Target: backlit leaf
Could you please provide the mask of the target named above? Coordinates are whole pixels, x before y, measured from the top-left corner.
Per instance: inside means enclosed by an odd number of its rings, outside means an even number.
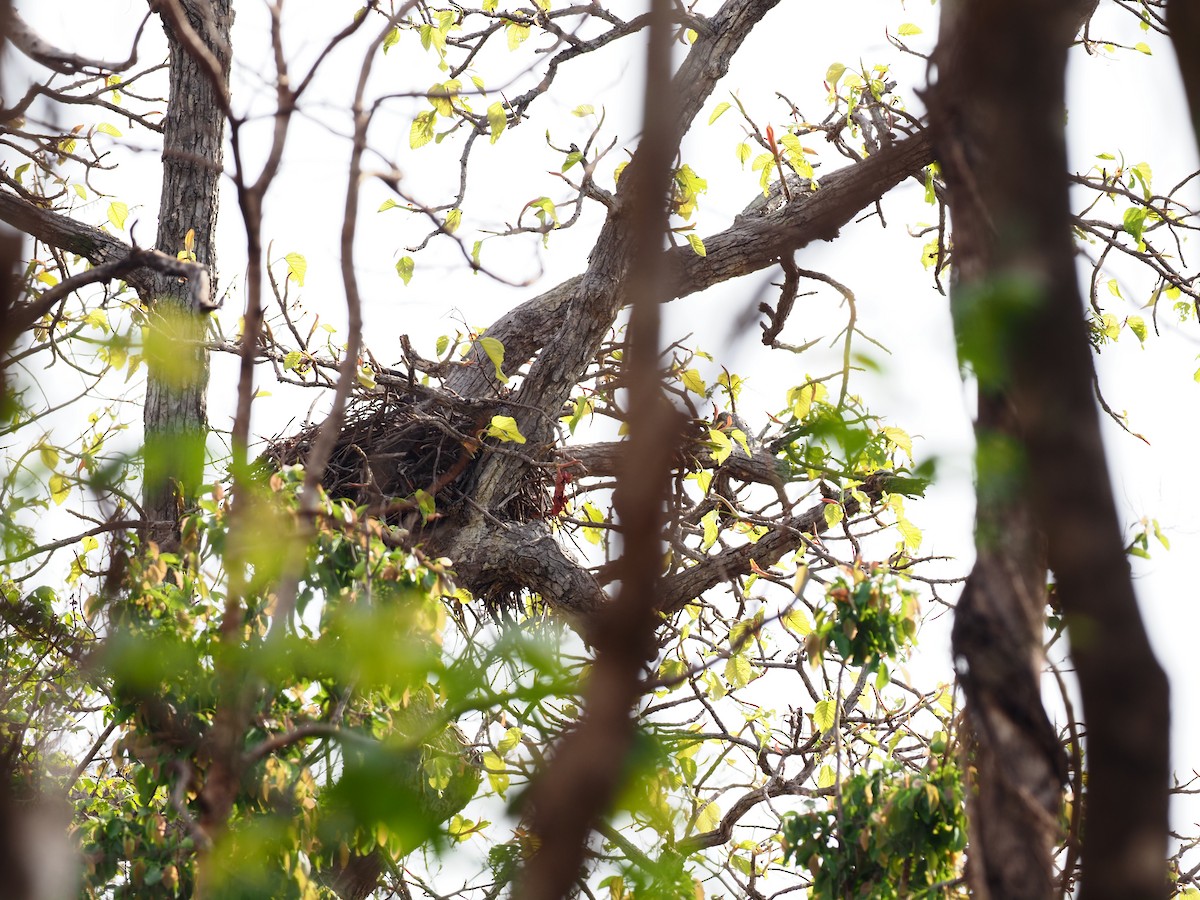
[[[504,442],[512,442],[520,444],[526,443],[526,439],[521,433],[514,418],[509,416],[496,415],[492,417],[491,422],[487,430],[487,434]]]
[[[303,287],[307,269],[307,263],[305,257],[298,253],[293,252],[286,255],[285,259],[287,263],[288,273],[289,278],[295,281],[299,287]]]

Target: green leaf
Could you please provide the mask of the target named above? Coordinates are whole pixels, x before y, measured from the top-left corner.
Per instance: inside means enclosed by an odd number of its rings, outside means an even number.
[[[706,395],[706,388],[703,380],[696,369],[690,368],[680,373],[681,380],[685,387],[692,392],[701,396]]]
[[[1126,210],[1123,217],[1123,229],[1136,239],[1140,241],[1148,211],[1142,207],[1133,207]]]
[[[798,636],[804,637],[812,631],[812,624],[806,612],[800,609],[792,608],[785,613],[781,619],[783,626]]]
[[[840,503],[829,501],[825,503],[823,512],[826,523],[830,528],[834,527],[844,519],[844,511]]]
[[[820,789],[833,787],[836,782],[836,774],[834,768],[828,764],[824,764],[821,768],[818,774],[817,784]]]
[[[756,672],[743,654],[738,653],[730,657],[726,664],[724,673],[726,681],[734,688],[744,687],[754,679]]]
[[[442,335],[437,338],[435,346],[435,352],[436,356],[440,357],[444,354],[450,343],[450,339],[448,335]]]
[[[739,162],[744,167],[745,162],[751,157],[752,150],[748,142],[742,142],[737,145],[736,151],[736,155]]]
[[[520,444],[526,443],[526,439],[521,433],[514,418],[509,416],[496,415],[492,417],[491,422],[487,430],[487,434],[504,442],[512,442]]]
[[[696,830],[701,833],[713,831],[719,826],[721,819],[721,809],[715,801],[710,801],[701,808],[696,818]]]
[[[706,256],[706,249],[702,239],[693,232],[689,232],[687,236],[688,243],[696,254],[702,257]]]
[[[1153,519],[1151,523],[1153,532],[1156,538],[1165,549],[1170,550],[1170,542],[1161,530],[1160,524],[1157,519]]]
[[[63,475],[56,473],[49,478],[49,486],[51,498],[56,505],[61,505],[66,499],[70,492],[70,483]]]
[[[377,211],[378,212],[383,212],[395,208],[403,208],[402,204],[394,199],[389,198],[382,203]]]
[[[123,230],[129,213],[129,209],[126,203],[118,201],[112,201],[109,206],[107,215],[110,223],[119,230]]]
[[[418,489],[415,493],[415,498],[418,504],[418,509],[421,515],[423,522],[427,522],[435,515],[436,511],[435,499],[431,494],[422,489]]]
[[[730,108],[732,104],[723,101],[716,106],[708,122],[709,125],[713,124],[716,120]]]
[[[455,208],[449,211],[443,226],[444,231],[448,234],[453,234],[459,227],[461,223],[462,215],[461,209]]]
[[[482,764],[488,776],[489,781],[492,787],[502,798],[510,785],[510,777],[507,772],[507,766],[504,760],[493,751],[485,751],[482,756]]]
[[[283,361],[285,371],[297,371],[304,359],[303,353],[297,350],[293,350],[286,354]]]
[[[1130,172],[1142,187],[1143,195],[1146,200],[1150,200],[1152,193],[1151,187],[1152,177],[1152,171],[1150,165],[1143,161],[1130,168]]]
[[[497,745],[497,751],[501,756],[505,756],[520,743],[522,736],[522,730],[518,727],[514,726],[507,729]]]
[[[382,48],[385,55],[391,47],[396,45],[399,41],[400,33],[398,28],[392,28],[385,37]]]
[[[912,460],[912,439],[904,430],[897,427],[889,426],[885,426],[882,430],[883,435],[891,444],[904,451]]]
[[[1101,331],[1105,336],[1114,341],[1118,340],[1120,332],[1120,325],[1116,316],[1110,313],[1105,313],[1101,318]]]
[[[292,253],[286,254],[285,259],[287,263],[288,273],[288,277],[295,281],[299,287],[303,287],[307,269],[307,263],[305,257],[298,253]]]
[[[732,453],[733,447],[733,443],[730,437],[718,429],[709,428],[709,441],[716,446],[711,452],[712,460],[719,465],[724,463]]]
[[[396,269],[404,284],[408,285],[412,278],[414,273],[415,263],[411,256],[404,256],[396,264]]]
[[[908,23],[904,23],[899,28],[897,32],[898,36],[908,36],[917,35],[923,33],[922,29],[914,24]]]
[[[530,26],[510,21],[506,27],[507,39],[507,46],[510,52],[515,50],[529,37],[530,31]]]
[[[507,126],[507,113],[504,104],[500,101],[496,101],[489,105],[487,112],[487,117],[491,133],[490,141],[493,145],[498,139]]]
[[[815,706],[813,712],[813,720],[816,728],[820,734],[824,734],[834,727],[836,712],[836,705],[833,699],[827,698],[818,702]]]
[[[718,521],[719,523],[719,510],[713,509],[707,512],[701,519],[701,523],[703,530],[703,541],[701,546],[703,550],[707,550],[716,542],[719,532]]]
[[[1129,328],[1138,337],[1139,341],[1144,343],[1148,335],[1148,331],[1143,317],[1132,315],[1127,318],[1126,323]]]
[[[900,518],[897,522],[897,526],[905,545],[906,550],[913,553],[919,549],[923,539],[922,531],[914,525],[906,518]]]
[[[836,86],[846,69],[845,65],[838,62],[833,62],[827,69],[825,76],[825,81],[831,88]]]
[[[420,113],[414,118],[410,131],[410,147],[415,150],[425,145],[433,140],[437,114],[436,110],[427,110]]]
[[[40,449],[39,453],[42,463],[48,469],[52,470],[56,468],[60,461],[60,456],[57,450],[53,447],[44,444]]]
[[[497,339],[489,337],[483,337],[478,342],[481,348],[493,364],[496,379],[502,383],[507,383],[509,379],[502,371],[502,367],[505,353],[503,344]]]

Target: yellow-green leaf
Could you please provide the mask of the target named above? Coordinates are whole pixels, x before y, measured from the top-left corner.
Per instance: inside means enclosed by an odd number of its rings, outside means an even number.
[[[70,492],[70,484],[66,478],[60,474],[56,473],[49,478],[49,485],[51,498],[56,505],[61,505],[66,499]]]
[[[489,337],[484,337],[479,340],[479,345],[494,366],[494,372],[496,379],[502,383],[507,383],[509,379],[502,370],[505,352],[503,344],[497,339]]]
[[[904,430],[897,427],[890,426],[886,426],[881,430],[886,439],[896,447],[902,450],[912,459],[912,441],[910,436]]]
[[[1132,315],[1127,318],[1126,323],[1130,329],[1138,337],[1139,341],[1144,343],[1148,334],[1147,328],[1144,319],[1140,316]]]
[[[736,654],[728,659],[726,664],[724,674],[728,683],[735,688],[745,687],[755,676],[754,669],[744,655]]]
[[[1133,49],[1134,49],[1146,55],[1152,55],[1152,51],[1150,47],[1144,42],[1140,42],[1135,44]]]
[[[433,141],[435,122],[437,115],[436,110],[431,109],[419,113],[414,119],[410,131],[410,147],[415,150]]]
[[[732,104],[723,101],[716,106],[708,122],[709,125],[713,124],[716,120],[730,108]]]
[[[688,233],[687,238],[689,244],[693,250],[697,255],[702,257],[706,256],[706,249],[702,239],[698,235],[694,233]]]
[[[707,832],[715,830],[721,822],[721,813],[720,808],[716,802],[708,802],[700,811],[696,819],[696,829],[700,832]]]
[[[703,538],[702,549],[707,550],[714,544],[718,536],[718,528],[719,510],[713,508],[703,516],[701,520],[704,536]]]
[[[577,117],[583,117],[594,114],[595,110],[593,104],[583,104],[576,107],[572,112],[573,115]]]
[[[807,613],[799,609],[794,608],[787,611],[782,617],[782,622],[785,628],[797,635],[802,637],[808,635],[812,630],[812,626]]]
[[[529,36],[531,30],[529,25],[525,25],[515,22],[511,22],[506,26],[507,38],[507,46],[510,51],[516,50]]]
[[[833,62],[827,69],[825,77],[825,81],[831,87],[835,86],[846,69],[845,65],[838,62]]]
[[[285,259],[287,263],[288,273],[288,277],[296,282],[298,286],[303,287],[307,269],[307,263],[305,257],[298,253],[293,252],[286,255]]]
[[[83,552],[86,553],[96,549],[99,547],[99,541],[94,535],[87,535],[82,538],[81,543]]]
[[[825,503],[823,512],[826,523],[831,528],[836,526],[844,517],[844,511],[841,505],[836,502],[830,501]]]
[[[817,781],[818,787],[823,789],[832,787],[836,782],[836,773],[832,766],[826,764],[821,767],[819,772]]]
[[[453,234],[459,227],[461,223],[462,215],[461,209],[456,208],[449,210],[443,227],[446,233]]]
[[[489,105],[487,112],[487,117],[491,133],[490,142],[494,144],[498,139],[507,126],[507,114],[504,105],[501,101],[496,101]]]
[[[52,470],[56,468],[61,460],[58,451],[53,447],[44,444],[39,450],[39,454],[42,462],[47,468]]]
[[[102,122],[96,126],[96,131],[114,137],[122,137],[122,132],[111,124]]]
[[[497,745],[497,751],[501,756],[505,756],[520,743],[522,736],[522,730],[518,727],[514,726],[507,729]]]
[[[524,445],[526,439],[521,433],[514,418],[509,416],[496,415],[492,417],[487,434],[504,442],[512,442]]]
[[[922,29],[914,24],[910,23],[905,23],[900,25],[897,32],[901,36],[908,36],[917,35],[923,33]]]
[[[732,453],[733,447],[733,443],[729,436],[719,430],[714,428],[709,428],[709,441],[715,445],[711,452],[712,460],[719,465],[725,462]]]
[[[112,201],[109,206],[107,215],[110,223],[119,230],[123,230],[129,213],[129,209],[126,203],[118,201]]]
[[[814,724],[819,733],[824,734],[834,727],[836,711],[836,705],[834,700],[827,698],[818,702],[815,706],[813,712],[813,718]]]
[[[685,387],[692,392],[701,396],[704,396],[706,392],[706,387],[703,380],[696,369],[690,368],[685,370],[681,374],[681,380]]]
[[[410,256],[404,256],[396,263],[396,269],[404,284],[408,285],[413,276],[415,265],[413,258]]]

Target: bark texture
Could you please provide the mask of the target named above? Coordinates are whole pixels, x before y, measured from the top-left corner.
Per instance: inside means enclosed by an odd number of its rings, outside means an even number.
[[[936,61],[939,81],[929,98],[937,151],[950,186],[954,236],[956,330],[980,384],[980,446],[993,451],[990,460],[981,455],[979,560],[967,586],[953,637],[975,732],[980,789],[972,803],[972,882],[979,897],[1047,897],[1056,893],[1048,860],[1062,761],[1038,699],[1037,676],[1045,593],[1041,573],[1042,538],[1070,635],[1087,725],[1087,787],[1080,892],[1082,898],[1167,897],[1168,686],[1144,632],[1131,584],[1092,391],[1093,363],[1074,266],[1063,128],[1066,48],[1094,0],[1048,8],[1031,0],[976,0],[945,4]]]
[[[207,310],[196,308],[181,284],[156,295],[150,312],[156,352],[147,352],[148,382],[144,408],[145,468],[143,499],[148,538],[168,547],[174,545],[181,512],[192,502],[202,480],[207,427],[206,396],[209,362],[202,343],[207,325]],[[193,232],[195,261],[208,267],[215,286],[216,258],[214,241],[218,207],[218,189],[222,170],[225,117],[217,89],[204,62],[197,58],[164,17],[170,55],[170,96],[164,124],[163,179],[155,247],[171,255],[184,251],[188,233]],[[230,61],[231,0],[181,0],[180,5],[194,30],[218,62],[227,80]]]

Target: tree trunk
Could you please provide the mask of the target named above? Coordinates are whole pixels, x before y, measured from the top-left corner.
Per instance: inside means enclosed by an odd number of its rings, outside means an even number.
[[[191,307],[184,286],[157,297],[150,311],[151,333],[146,354],[148,381],[144,411],[145,457],[143,504],[148,525],[146,537],[169,549],[177,543],[180,514],[192,503],[203,477],[207,421],[205,396],[208,378],[208,358],[202,344],[207,326],[207,312]],[[156,247],[169,254],[193,252],[197,261],[209,268],[215,295],[216,259],[214,240],[222,166],[225,117],[215,86],[203,65],[164,18],[170,53],[170,96],[164,124],[163,176]],[[227,80],[230,58],[231,0],[182,0],[181,5],[197,35],[215,56]]]
[[[1049,820],[1029,813],[1039,807],[1051,815],[1050,778],[1061,776],[1061,763],[1037,701],[1037,650],[1044,597],[1036,557],[1041,533],[1067,623],[1087,721],[1087,788],[1080,897],[1088,898],[1166,897],[1169,689],[1144,632],[1131,584],[1092,391],[1093,364],[1074,265],[1063,128],[1066,48],[1095,0],[1081,0],[1055,8],[1028,0],[963,0],[943,6],[943,26],[936,55],[938,81],[929,98],[937,151],[949,183],[954,217],[955,317],[961,352],[973,369],[981,390],[979,561],[969,581],[955,630],[956,660],[971,706],[978,746],[980,791],[973,799],[972,874],[978,894],[996,897],[1050,897]]]

